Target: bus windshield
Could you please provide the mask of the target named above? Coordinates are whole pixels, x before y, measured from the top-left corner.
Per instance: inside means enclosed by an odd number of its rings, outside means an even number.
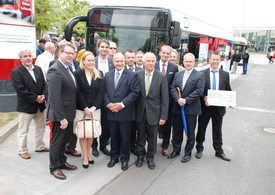
[[[144,29],[138,30],[140,29],[118,28],[112,27],[108,28],[108,32],[102,31],[98,31],[97,27],[87,27],[87,40],[86,39],[87,50],[93,51],[97,55],[98,53],[96,45],[99,38],[104,38],[114,42],[117,44],[117,52],[124,52],[129,49],[136,51],[140,50],[144,52],[151,51],[157,55],[161,46],[165,44],[168,45],[169,43],[169,31],[150,30],[150,29],[146,30]]]

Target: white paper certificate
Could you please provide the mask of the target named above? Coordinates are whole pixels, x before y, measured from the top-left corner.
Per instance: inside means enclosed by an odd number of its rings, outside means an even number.
[[[236,91],[232,91],[218,90],[208,90],[208,103],[212,106],[222,106],[226,107],[233,106],[233,108],[236,104]]]

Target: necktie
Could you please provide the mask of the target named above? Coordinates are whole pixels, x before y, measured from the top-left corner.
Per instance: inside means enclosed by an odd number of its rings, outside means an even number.
[[[118,72],[116,74],[115,83],[115,87],[116,89],[119,79],[119,77],[120,73]]]
[[[162,71],[165,75],[165,68],[166,64],[161,65],[164,67],[162,67]]]
[[[71,70],[71,69],[70,65],[68,68],[67,66],[67,71],[68,71],[73,81],[75,86],[76,86],[75,78],[74,77]]]
[[[182,90],[182,92],[184,88],[187,80],[190,73],[191,72],[185,71],[183,81]]]
[[[150,75],[152,74],[146,73],[146,78],[145,85],[146,95],[147,97],[150,87]]]
[[[105,77],[106,67],[106,61],[102,61],[103,67],[103,74]]]
[[[216,90],[216,78],[215,73],[218,71],[215,71],[211,70],[212,74],[213,72],[212,86],[212,90]]]
[[[132,71],[133,71],[134,68],[128,68]]]

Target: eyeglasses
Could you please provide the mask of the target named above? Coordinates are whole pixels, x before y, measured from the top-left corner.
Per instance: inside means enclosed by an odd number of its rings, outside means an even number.
[[[65,53],[68,55],[74,56],[72,55],[76,54],[74,53],[63,51]]]
[[[116,50],[118,48],[110,47],[110,49]]]

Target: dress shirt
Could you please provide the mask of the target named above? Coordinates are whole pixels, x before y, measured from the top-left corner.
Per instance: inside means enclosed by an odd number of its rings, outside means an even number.
[[[109,72],[108,58],[107,60],[107,58],[104,60],[102,60],[98,55],[98,70],[102,70],[100,71],[104,72],[103,69],[103,65],[105,64],[105,75],[108,71]]]
[[[130,66],[126,65],[127,69],[130,69],[128,70],[132,69],[133,72],[137,71],[135,70],[135,66],[134,64],[133,68],[128,67]]]
[[[216,80],[216,90],[219,90],[219,70],[220,69],[216,70],[215,76]],[[211,71],[215,71],[210,68],[210,82],[211,89],[212,91],[213,81],[213,73]]]
[[[183,85],[182,90],[183,90],[185,86],[186,82],[191,74],[193,70],[193,69],[189,71],[185,70],[183,78],[183,84],[182,87]]]
[[[45,52],[38,56],[36,60],[35,65],[37,65],[41,67],[44,77],[46,78],[47,70],[48,72],[50,62],[53,60],[54,60],[54,58],[52,54],[50,52],[46,51]]]
[[[73,72],[77,71],[76,70],[74,62],[72,61],[70,65],[72,68]]]
[[[162,72],[163,64],[165,64],[165,68],[164,66],[165,70],[165,75],[167,73],[168,61],[165,63],[163,63],[160,59],[159,63],[159,67],[160,69],[159,68],[160,72]]]
[[[34,68],[33,64],[31,69],[23,64],[23,65],[28,71],[36,83],[36,78],[33,70]]]
[[[149,72],[150,76],[150,84],[151,84],[153,76],[154,70],[150,73]],[[145,81],[146,83],[147,74],[146,76],[147,72],[145,70]]]

